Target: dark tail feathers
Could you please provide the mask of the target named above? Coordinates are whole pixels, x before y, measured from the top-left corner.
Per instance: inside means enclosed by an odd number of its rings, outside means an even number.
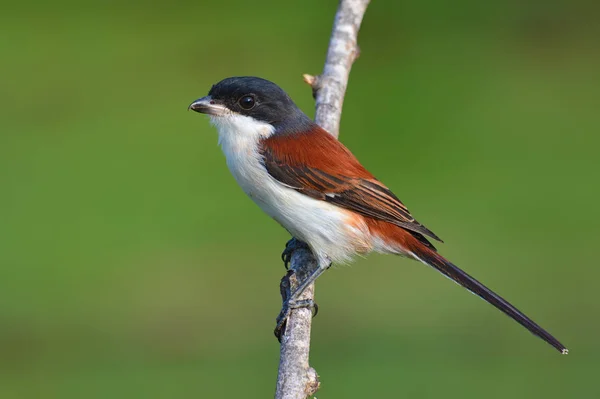
[[[526,328],[532,333],[547,342],[563,354],[567,354],[568,350],[557,339],[501,297],[486,287],[481,283],[463,271],[436,252],[428,248],[420,247],[418,251],[413,251],[420,261],[434,268],[449,278],[494,306]]]

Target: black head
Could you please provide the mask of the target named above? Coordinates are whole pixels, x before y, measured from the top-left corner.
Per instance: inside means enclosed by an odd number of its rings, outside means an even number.
[[[229,77],[212,86],[207,96],[196,101],[189,106],[191,110],[215,116],[222,116],[230,112],[250,117],[262,122],[269,123],[280,130],[293,125],[304,124],[311,121],[295,104],[285,91],[275,84],[267,80],[256,77]]]

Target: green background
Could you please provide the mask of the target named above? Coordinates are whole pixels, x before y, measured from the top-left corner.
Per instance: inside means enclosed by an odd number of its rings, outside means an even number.
[[[0,17],[0,398],[265,398],[273,395],[279,348],[272,332],[280,304],[278,285],[284,270],[278,256],[289,236],[245,197],[230,175],[206,117],[185,110],[191,101],[206,94],[212,84],[231,75],[258,75],[279,83],[310,116],[315,105],[300,74],[321,72],[336,4],[335,0],[284,1],[107,2],[5,2]],[[598,295],[600,55],[597,7],[575,2],[387,1],[372,2],[360,33],[361,56],[353,68],[343,114],[341,140],[406,203],[416,217],[445,240],[441,252],[515,304],[566,344],[571,353],[566,358],[482,301],[418,263],[389,256],[373,256],[326,272],[316,287],[321,312],[314,322],[311,361],[323,379],[319,398],[600,398],[600,328]]]

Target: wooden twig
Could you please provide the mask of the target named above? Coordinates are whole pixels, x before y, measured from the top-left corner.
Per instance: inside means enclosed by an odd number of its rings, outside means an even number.
[[[340,0],[334,22],[323,73],[317,76],[305,74],[303,80],[311,86],[316,103],[315,122],[333,135],[338,138],[343,101],[352,64],[359,54],[357,36],[365,12],[370,0]],[[305,308],[292,310],[287,322],[285,332],[281,338],[280,359],[275,399],[304,399],[315,394],[320,385],[317,373],[309,364],[310,341],[312,318],[312,310]],[[293,291],[299,282],[319,265],[309,250],[301,248],[292,253],[290,268],[293,272],[282,278],[282,293]],[[314,299],[314,284],[305,290],[301,299]]]

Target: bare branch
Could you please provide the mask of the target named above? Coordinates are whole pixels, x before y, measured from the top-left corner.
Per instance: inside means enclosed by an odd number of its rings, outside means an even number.
[[[315,121],[334,136],[338,137],[343,101],[351,68],[354,61],[361,53],[357,44],[357,37],[364,14],[370,0],[341,0],[338,9],[335,19],[323,73],[313,79],[311,85],[316,96],[316,110]]]
[[[317,76],[303,75],[304,81],[311,86],[316,103],[315,122],[336,137],[338,137],[343,101],[352,64],[360,53],[357,43],[357,37],[363,17],[370,0],[340,0],[333,27],[323,73]],[[288,320],[285,332],[281,338],[280,361],[275,399],[304,399],[315,394],[319,387],[318,374],[309,364],[310,339],[312,319],[312,310],[304,308],[292,310]],[[287,275],[282,279],[282,292],[292,290],[313,270],[318,267],[317,261],[308,249],[298,249],[292,254],[291,268],[294,272]],[[314,284],[303,292],[302,299],[314,299]]]
[[[310,341],[312,317],[312,310],[307,308],[293,309],[287,321],[285,332],[281,338],[280,361],[275,399],[302,399],[315,394],[319,386],[318,376],[315,370],[310,367],[309,362]],[[301,248],[294,251],[289,268],[294,273],[288,273],[282,280],[282,295],[284,302],[287,295],[298,286],[298,282],[305,278],[318,267],[317,261],[308,249]],[[301,296],[301,300],[314,298],[314,284],[306,289]]]

